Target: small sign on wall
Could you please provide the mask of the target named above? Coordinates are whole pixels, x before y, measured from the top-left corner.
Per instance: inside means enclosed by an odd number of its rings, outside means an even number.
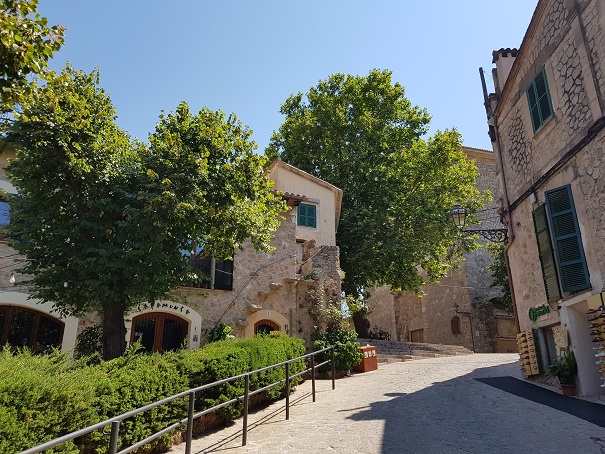
[[[551,310],[550,306],[546,304],[539,306],[530,308],[528,312],[529,317],[532,322],[536,322],[540,317],[545,315],[550,314]]]

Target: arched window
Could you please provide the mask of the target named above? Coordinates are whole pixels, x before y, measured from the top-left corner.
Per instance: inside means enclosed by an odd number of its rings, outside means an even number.
[[[188,322],[181,318],[171,314],[160,312],[151,312],[134,317],[132,321],[131,334],[131,342],[140,342],[144,349],[150,352],[159,352],[175,350],[183,347],[188,333]]]
[[[63,341],[64,323],[53,317],[38,311],[18,306],[10,306],[0,306],[0,345],[7,344],[14,347],[28,347],[34,352],[39,353],[43,353],[48,351],[53,348],[60,348]]]
[[[458,316],[454,316],[451,320],[451,329],[453,334],[456,335],[461,335],[460,319]]]
[[[254,331],[255,335],[262,334],[269,334],[273,331],[279,331],[280,329],[279,325],[272,321],[267,319],[257,321],[254,326]]]

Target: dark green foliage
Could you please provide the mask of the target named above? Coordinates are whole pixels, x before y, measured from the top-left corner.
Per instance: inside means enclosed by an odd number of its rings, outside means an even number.
[[[7,349],[0,352],[0,453],[17,452],[193,387],[243,373],[304,354],[304,345],[301,339],[276,334],[243,340],[230,340],[208,344],[204,348],[164,354],[142,354],[134,350],[119,358],[91,366],[81,361],[74,361],[59,353],[43,356],[35,356],[25,351],[14,353]],[[120,446],[124,447],[132,444],[186,416],[186,399],[180,399],[169,404],[160,406],[124,421],[121,426]],[[243,379],[202,392],[197,409],[205,408],[231,399],[243,393]],[[78,447],[70,443],[54,451],[63,453],[92,452],[105,453],[109,435],[97,432],[77,441]],[[251,389],[257,389],[284,377],[283,367],[251,377]],[[240,415],[241,405],[234,405],[220,412],[225,418],[232,419]],[[266,393],[272,399],[282,396],[284,385]],[[303,369],[302,361],[292,365],[291,372],[295,373]],[[168,436],[155,444],[165,445],[170,441]]]
[[[177,366],[170,358],[160,354],[139,354],[135,352],[113,360],[103,363],[96,367],[105,374],[108,379],[97,383],[97,395],[96,408],[99,413],[108,417],[121,414],[135,408],[143,406],[161,398],[176,394],[187,389],[189,384],[187,376],[181,374]],[[179,399],[171,403],[156,407],[132,418],[127,419],[122,422],[120,430],[120,444],[123,448],[143,439],[186,416],[187,399]],[[98,433],[92,437],[95,445],[107,446],[109,438]]]
[[[211,343],[200,349],[194,350],[184,350],[174,354],[175,362],[183,374],[189,376],[190,386],[193,387],[219,380],[226,377],[239,375],[249,371],[284,361],[304,354],[304,344],[302,340],[275,333],[268,336],[258,336],[254,338],[242,340],[237,339],[220,341]],[[198,409],[206,408],[230,400],[243,393],[245,380],[241,379],[212,388],[203,392],[203,398],[197,405]],[[285,377],[283,368],[276,368],[271,370],[252,375],[250,381],[250,389],[254,390],[274,382]],[[221,410],[221,414],[229,419],[239,416],[241,405],[233,405]],[[276,399],[283,391],[283,386],[278,386],[267,391],[267,397]],[[291,366],[291,375],[304,369],[303,362],[297,362]]]
[[[229,325],[220,322],[209,331],[208,336],[208,342],[215,342],[219,341],[226,340],[233,337],[232,333],[234,329]]]
[[[476,187],[477,168],[462,152],[461,136],[455,131],[436,132],[432,137],[425,137],[429,128],[430,116],[426,110],[413,105],[400,84],[393,82],[390,70],[372,70],[366,77],[335,73],[303,93],[292,95],[282,105],[281,112],[286,119],[273,137],[266,153],[273,158],[277,157],[343,189],[342,211],[337,235],[342,267],[346,274],[344,285],[347,294],[359,294],[366,288],[377,285],[389,285],[396,290],[419,290],[425,281],[439,280],[462,259],[463,253],[474,247],[474,241],[464,238],[450,219],[450,212],[455,205],[461,204],[470,215],[485,203],[485,198]]]
[[[101,359],[103,355],[103,329],[101,325],[93,325],[86,328],[77,336],[74,354],[75,358],[88,358],[88,360],[93,362],[97,359]]]
[[[206,109],[194,113],[184,102],[172,113],[161,116],[147,146],[132,140],[115,123],[116,112],[108,96],[100,87],[98,72],[87,74],[68,67],[59,74],[48,75],[46,85],[31,90],[20,102],[21,108],[8,131],[7,139],[17,150],[9,171],[19,195],[12,207],[12,221],[9,228],[12,247],[28,258],[21,272],[31,277],[31,295],[43,301],[50,301],[65,315],[97,310],[103,315],[104,355],[106,360],[121,355],[126,348],[124,318],[128,310],[143,301],[155,301],[186,280],[191,272],[189,258],[182,252],[203,244],[207,252],[221,258],[230,257],[248,238],[258,250],[269,251],[274,231],[279,227],[284,203],[274,191],[265,171],[266,159],[256,153],[250,130],[234,117]]]
[[[103,416],[96,407],[98,383],[107,379],[103,372],[93,367],[79,368],[62,354],[56,353],[46,356],[35,356],[26,351],[14,354],[6,348],[0,354],[0,452],[5,453],[17,452],[102,420]],[[74,453],[80,452],[71,442],[56,451]]]
[[[500,243],[491,243],[487,246],[492,259],[488,269],[492,277],[492,287],[500,288],[503,293],[499,296],[495,297],[490,300],[496,307],[511,313],[513,312],[513,306],[506,262],[506,256],[505,245]]]
[[[314,350],[322,349],[334,345],[335,350],[336,369],[342,371],[349,371],[360,362],[363,356],[360,350],[357,340],[357,333],[352,329],[340,328],[340,329],[318,332],[314,337],[313,344]],[[322,360],[329,358],[329,355],[325,355]]]
[[[552,376],[558,377],[559,381],[562,385],[574,385],[576,381],[577,369],[577,364],[573,350],[568,352],[563,352],[557,360],[551,364],[548,370],[548,374]]]

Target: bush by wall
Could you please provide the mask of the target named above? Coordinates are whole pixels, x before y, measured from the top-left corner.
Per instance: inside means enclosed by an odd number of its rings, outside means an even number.
[[[357,333],[352,329],[341,328],[339,329],[324,331],[315,333],[313,340],[313,346],[314,350],[319,350],[334,345],[336,369],[345,372],[350,370],[362,360],[363,355],[359,349],[359,345],[357,341]],[[329,355],[325,355],[321,360],[322,361],[329,359]]]
[[[142,354],[133,352],[121,358],[91,366],[58,353],[45,356],[35,356],[26,351],[14,353],[6,349],[0,352],[0,452],[16,452],[39,444],[62,435],[190,388],[279,362],[304,354],[303,340],[277,334],[249,339],[221,341],[209,344],[200,349],[163,354]],[[122,422],[120,444],[124,448],[186,416],[186,399],[180,399],[170,404],[161,406]],[[199,410],[231,399],[243,393],[244,381],[239,380],[204,391],[197,405]],[[53,451],[62,453],[91,452],[102,453],[106,451],[109,436],[99,432],[61,447]],[[251,376],[251,390],[258,389],[284,377],[284,368],[279,368]],[[224,409],[222,416],[228,419],[236,418],[241,412],[241,405],[233,405]],[[273,400],[283,395],[284,387],[278,386],[266,393]],[[304,370],[303,361],[299,361],[291,366],[291,374]]]

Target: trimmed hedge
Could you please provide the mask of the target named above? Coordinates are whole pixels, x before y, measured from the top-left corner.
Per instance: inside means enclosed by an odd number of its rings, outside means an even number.
[[[131,353],[114,360],[90,366],[59,353],[38,357],[26,351],[14,353],[7,349],[0,352],[0,452],[15,452],[26,449],[73,431],[190,388],[286,360],[304,354],[303,340],[282,335],[274,334],[243,340],[228,340],[209,344],[202,348],[163,354],[143,354]],[[123,421],[120,432],[120,444],[122,448],[132,444],[186,416],[186,399],[180,399],[170,404],[157,407],[133,418]],[[202,409],[231,399],[243,393],[244,381],[238,380],[203,392],[198,399],[197,408]],[[53,452],[67,453],[88,452],[105,453],[109,435],[98,432],[55,449]],[[251,376],[251,391],[284,378],[284,367]],[[241,405],[233,405],[222,409],[221,415],[228,419],[235,419],[241,413]],[[266,392],[270,399],[280,398],[284,392],[283,384]],[[298,361],[291,366],[291,374],[304,370],[303,361]],[[168,445],[171,437],[167,436],[159,444]]]

